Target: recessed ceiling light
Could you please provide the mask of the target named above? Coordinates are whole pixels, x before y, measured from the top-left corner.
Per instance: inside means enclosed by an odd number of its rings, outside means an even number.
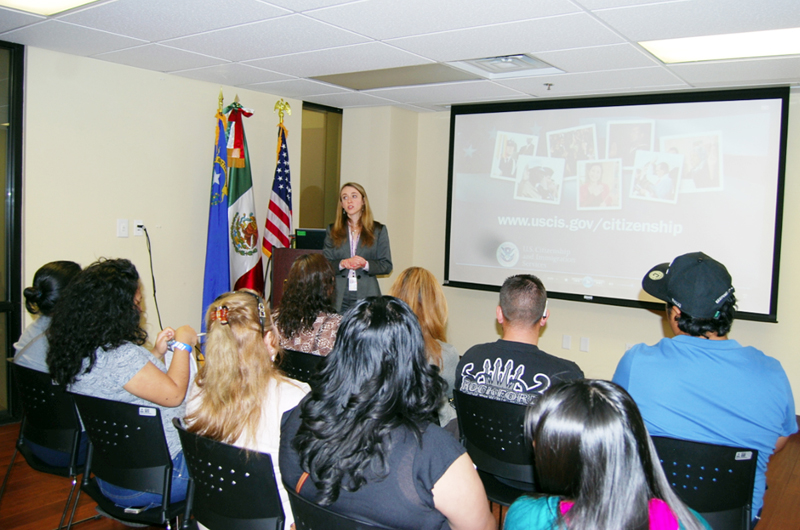
[[[526,54],[503,56],[451,62],[445,64],[473,73],[488,79],[498,79],[563,73],[563,71],[545,62]]]
[[[98,1],[99,0],[0,0],[0,6],[8,7],[19,10],[46,16],[55,14]]]
[[[742,58],[777,56],[800,54],[800,28],[791,28],[786,29],[672,39],[640,42],[642,46],[664,63],[679,63]]]

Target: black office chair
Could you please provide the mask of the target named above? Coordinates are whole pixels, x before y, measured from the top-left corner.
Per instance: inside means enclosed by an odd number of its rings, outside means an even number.
[[[192,482],[187,498],[187,507],[182,528],[189,529],[190,511],[194,516],[195,520],[210,529],[243,530],[283,530],[285,518],[270,454],[246,450],[210,439],[187,431],[178,418],[174,418],[173,423],[178,431]]]
[[[520,496],[535,491],[535,487],[532,444],[525,438],[524,425],[526,406],[470,395],[454,389],[454,398],[461,437],[469,455],[476,467],[490,501],[507,507]]]
[[[752,518],[751,507],[757,463],[758,451],[754,450],[702,443],[655,436],[652,438],[667,478],[674,491],[684,503],[701,514],[714,530],[749,530]]]
[[[324,357],[300,351],[285,349],[279,368],[288,376],[293,379],[304,382],[309,383],[312,376],[318,373],[319,365],[324,359]]]
[[[296,530],[391,530],[390,528],[373,523],[368,523],[337,513],[304,498],[295,492],[294,488],[284,483],[284,486],[288,493],[295,522]]]
[[[83,462],[79,463],[81,427],[72,396],[65,391],[64,387],[55,384],[49,374],[11,363],[10,370],[18,389],[22,404],[23,415],[17,442],[0,491],[0,500],[2,499],[17,453],[21,453],[30,467],[40,472],[71,478],[72,484],[58,527],[62,528],[78,482],[76,477],[84,471]],[[69,464],[64,467],[53,466],[39,459],[32,451],[27,442],[33,443],[49,449],[69,454]]]
[[[120,520],[151,525],[165,525],[171,529],[170,522],[184,513],[186,502],[170,503],[170,496],[172,473],[172,462],[162,426],[160,411],[157,407],[146,407],[77,394],[72,394],[89,437],[90,443],[81,490],[90,496],[107,515]],[[146,510],[121,508],[102,494],[97,483],[96,477],[117,486],[139,491],[146,491],[162,495],[162,505]],[[70,525],[75,509],[74,505]]]

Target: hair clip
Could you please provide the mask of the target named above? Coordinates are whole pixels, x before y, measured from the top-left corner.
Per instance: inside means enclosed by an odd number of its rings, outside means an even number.
[[[714,317],[713,317],[714,319],[718,319],[720,315],[720,311],[716,311]]]
[[[226,325],[228,324],[228,310],[227,306],[221,306],[212,311],[210,315],[210,320],[214,321],[215,320],[220,322],[221,324]]]

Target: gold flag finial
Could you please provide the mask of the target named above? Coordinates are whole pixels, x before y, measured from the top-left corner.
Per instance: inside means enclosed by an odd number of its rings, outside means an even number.
[[[224,98],[223,97],[223,92],[221,87],[218,100],[218,111],[221,113],[223,109],[223,102]]]
[[[276,102],[274,109],[274,113],[276,110],[279,114],[280,124],[283,124],[284,118],[284,112],[289,115],[291,115],[291,108],[289,103],[285,102],[283,98]]]

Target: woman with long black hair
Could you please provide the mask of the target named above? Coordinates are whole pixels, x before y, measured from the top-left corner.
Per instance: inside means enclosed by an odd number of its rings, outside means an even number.
[[[444,382],[427,359],[424,341],[417,318],[407,304],[398,299],[386,296],[359,300],[343,317],[334,349],[326,358],[310,394],[284,420],[281,433],[280,468],[285,483],[304,497],[345,515],[397,529],[420,530],[488,530],[496,528],[482,484],[468,455],[456,439],[432,422],[442,397]]]
[[[624,389],[609,381],[581,379],[560,383],[548,389],[529,411],[526,420],[526,430],[534,446],[537,489],[541,494],[521,497],[511,505],[505,520],[504,530],[603,530],[698,530],[711,528],[698,514],[685,506],[671,490],[636,404]]]

